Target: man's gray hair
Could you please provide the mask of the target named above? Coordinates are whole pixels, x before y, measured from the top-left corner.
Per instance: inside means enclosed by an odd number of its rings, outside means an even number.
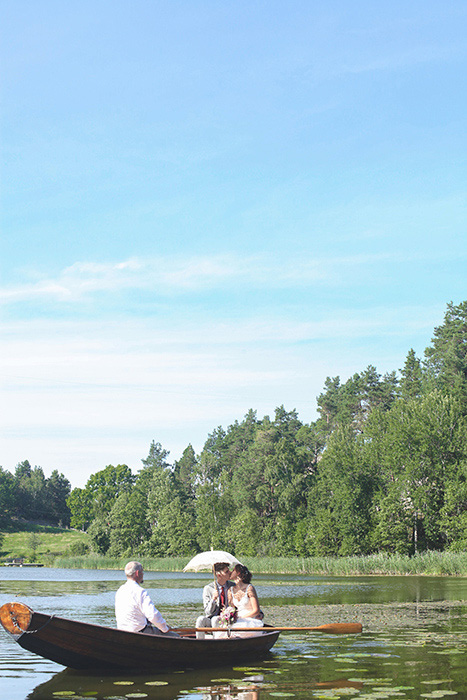
[[[126,564],[124,571],[127,578],[133,578],[136,573],[143,570],[142,564],[136,561],[131,561]]]

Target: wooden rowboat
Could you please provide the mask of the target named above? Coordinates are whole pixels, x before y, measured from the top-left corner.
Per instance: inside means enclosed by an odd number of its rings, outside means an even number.
[[[280,631],[269,631],[265,625],[256,636],[241,638],[211,639],[197,639],[193,631],[179,629],[180,638],[149,635],[124,631],[109,627],[66,619],[52,615],[35,612],[22,602],[5,603],[0,609],[0,621],[5,629],[21,647],[64,666],[80,670],[86,669],[140,671],[156,671],[171,668],[187,668],[229,665],[234,659],[251,658],[265,653],[270,650],[279,637]]]

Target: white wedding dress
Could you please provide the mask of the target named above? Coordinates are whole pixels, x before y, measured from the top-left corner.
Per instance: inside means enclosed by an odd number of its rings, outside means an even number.
[[[259,619],[251,617],[242,617],[243,614],[252,610],[251,598],[248,596],[248,592],[250,585],[248,587],[240,598],[236,598],[232,592],[232,601],[236,608],[238,616],[236,621],[231,626],[232,631],[234,631],[236,627],[249,627],[256,628],[263,627],[263,621]],[[232,636],[239,637],[245,637],[254,636],[260,634],[259,630],[255,632],[241,631],[237,632],[233,632]]]

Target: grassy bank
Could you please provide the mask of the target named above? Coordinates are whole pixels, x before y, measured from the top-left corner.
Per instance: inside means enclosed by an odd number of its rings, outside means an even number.
[[[333,557],[321,557],[309,558],[287,557],[268,558],[264,557],[246,557],[241,559],[254,573],[277,573],[329,575],[343,576],[352,575],[434,575],[467,576],[467,552],[455,553],[426,552],[413,557],[379,554],[369,556],[337,558]],[[84,555],[86,556],[64,557],[55,559],[54,565],[67,568],[122,569],[128,558],[118,559],[95,555]],[[174,572],[181,571],[187,562],[187,557],[152,558],[142,557],[141,560],[146,570]]]
[[[64,556],[75,548],[78,543],[88,543],[88,537],[85,533],[74,530],[31,523],[27,523],[7,531],[2,531],[3,540],[0,549],[1,563],[13,559],[22,558],[26,561],[36,561],[53,566],[54,560],[58,557]]]

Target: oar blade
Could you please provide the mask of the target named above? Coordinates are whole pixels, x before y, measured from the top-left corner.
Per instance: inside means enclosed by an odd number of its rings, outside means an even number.
[[[323,625],[313,628],[314,630],[332,634],[354,634],[362,632],[362,624],[358,623],[337,623],[333,624],[327,624]]]

